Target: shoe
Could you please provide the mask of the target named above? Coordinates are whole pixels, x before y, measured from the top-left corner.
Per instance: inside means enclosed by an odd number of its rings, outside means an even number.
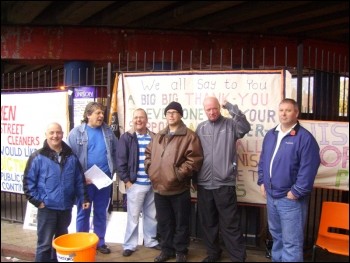
[[[209,256],[205,258],[201,261],[204,262],[217,262],[221,259],[219,257]]]
[[[176,262],[187,262],[187,259],[185,254],[181,253],[177,253],[176,256]]]
[[[131,256],[132,255],[134,251],[132,250],[127,249],[123,251],[123,256],[126,257]]]
[[[161,250],[161,246],[158,244],[152,247],[150,248],[157,250]]]
[[[106,246],[108,245],[103,244],[105,245],[103,245],[99,247],[97,247],[97,251],[98,251],[103,254],[110,254],[111,252],[111,250]]]
[[[172,254],[167,254],[163,252],[161,252],[160,255],[154,258],[154,262],[164,262],[170,259],[175,258],[175,255],[174,254],[170,255]]]

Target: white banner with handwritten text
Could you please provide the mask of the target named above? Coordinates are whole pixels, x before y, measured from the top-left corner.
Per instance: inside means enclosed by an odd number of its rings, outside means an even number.
[[[126,73],[119,76],[122,80],[118,82],[118,116],[122,133],[131,128],[132,124],[132,113],[137,108],[143,108],[147,112],[149,121],[148,125],[151,130],[157,132],[166,127],[166,120],[164,114],[164,108],[172,101],[178,101],[184,109],[183,120],[190,129],[195,130],[198,124],[207,119],[202,105],[204,98],[208,95],[215,95],[221,103],[225,100],[237,105],[245,113],[248,120],[251,124],[251,131],[237,143],[238,159],[237,195],[240,202],[255,203],[265,203],[265,199],[261,196],[257,182],[257,168],[264,136],[268,130],[278,125],[278,105],[284,96],[288,97],[291,92],[291,76],[288,71],[280,70],[264,70],[259,71],[191,72],[141,73]],[[300,121],[304,126],[311,131],[318,141],[321,149],[320,153],[322,161],[315,183],[315,187],[319,187],[348,190],[348,151],[348,123],[343,123],[315,121]],[[227,110],[222,110],[222,114],[229,117]],[[193,190],[194,198],[196,194]]]

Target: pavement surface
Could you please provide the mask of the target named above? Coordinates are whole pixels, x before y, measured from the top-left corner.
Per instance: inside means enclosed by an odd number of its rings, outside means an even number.
[[[35,251],[37,238],[35,230],[31,230],[23,229],[23,224],[19,223],[12,223],[1,219],[1,262],[34,262]],[[160,251],[142,246],[138,246],[136,251],[131,256],[127,257],[122,256],[122,244],[116,243],[107,243],[113,253],[107,255],[96,252],[95,262],[153,262],[155,257],[159,255]],[[201,262],[206,256],[206,252],[202,240],[192,238],[187,259],[188,262]],[[270,262],[271,260],[266,257],[266,252],[265,248],[247,247],[247,262]],[[349,257],[337,256],[318,250],[317,255],[317,262],[349,262]],[[226,251],[224,251],[220,262],[231,262]],[[310,251],[305,253],[305,262],[311,262],[311,255]],[[175,262],[174,258],[168,262]]]

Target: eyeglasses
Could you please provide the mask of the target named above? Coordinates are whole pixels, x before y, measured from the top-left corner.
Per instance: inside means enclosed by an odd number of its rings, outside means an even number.
[[[174,115],[178,113],[177,111],[171,111],[173,112],[168,111],[167,110],[166,115],[171,116],[169,115]]]

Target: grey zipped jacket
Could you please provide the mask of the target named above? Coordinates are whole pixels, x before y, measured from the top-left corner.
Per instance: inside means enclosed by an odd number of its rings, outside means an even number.
[[[236,186],[237,162],[236,141],[241,138],[250,131],[251,127],[244,114],[239,110],[237,106],[227,102],[225,107],[229,112],[232,118],[221,116],[214,122],[208,120],[199,124],[196,130],[201,142],[203,150],[204,158],[203,164],[200,171],[193,177],[193,182],[199,185],[212,187],[229,186]]]

